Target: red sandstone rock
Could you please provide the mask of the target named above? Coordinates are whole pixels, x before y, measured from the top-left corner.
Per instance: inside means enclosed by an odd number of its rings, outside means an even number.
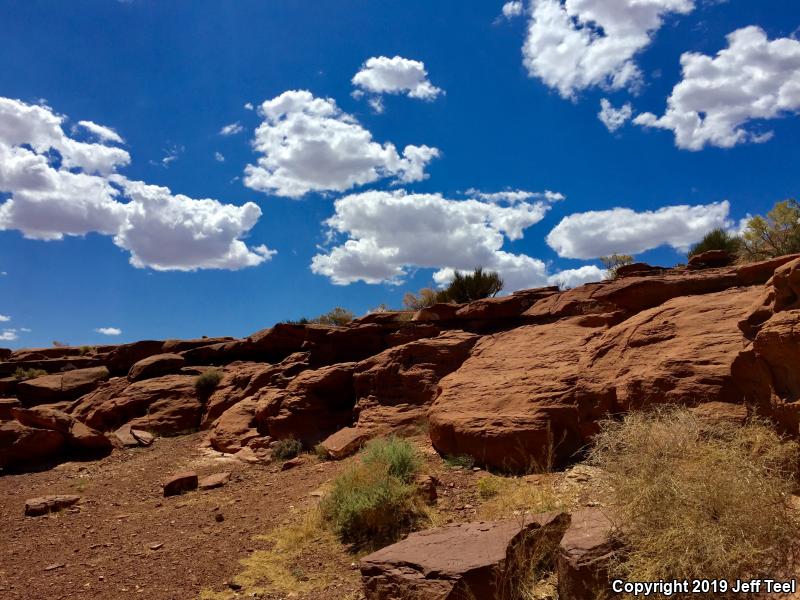
[[[222,472],[209,475],[199,480],[198,485],[199,489],[206,490],[214,489],[226,485],[230,480],[231,476],[231,472]]]
[[[12,419],[12,409],[21,407],[21,403],[15,398],[0,398],[0,420],[8,420]]]
[[[111,442],[101,433],[87,426],[68,414],[51,408],[43,407],[36,407],[29,409],[18,408],[12,410],[12,415],[22,424],[31,427],[56,431],[64,436],[68,446],[74,449],[90,451],[111,450]]]
[[[438,303],[429,307],[423,308],[417,311],[412,318],[413,321],[443,321],[455,319],[457,311],[464,305],[445,303]]]
[[[179,495],[189,491],[197,490],[198,486],[198,477],[196,473],[192,471],[185,471],[173,475],[164,480],[162,484],[164,497],[169,496]]]
[[[199,427],[202,410],[202,406],[195,389],[196,377],[187,375],[169,375],[131,383],[124,378],[113,379],[97,390],[83,397],[72,406],[69,413],[88,425],[101,431],[113,430],[126,423],[130,423],[133,428],[163,435],[172,435],[195,430]]]
[[[152,355],[137,362],[131,367],[127,377],[131,381],[136,381],[160,376],[178,372],[185,364],[185,359],[180,355],[172,353]]]
[[[20,382],[17,386],[16,392],[19,400],[27,406],[73,400],[95,389],[100,382],[108,378],[110,372],[104,366],[95,368],[79,369],[40,377]]]
[[[615,528],[613,520],[600,509],[590,508],[572,514],[570,524],[559,544],[556,563],[557,567],[559,600],[585,600],[589,598],[606,597],[610,590],[608,570],[616,548],[613,536]]]
[[[319,369],[303,371],[284,390],[276,389],[268,390],[256,415],[259,431],[276,439],[294,438],[302,441],[308,445],[314,444],[333,432],[352,423],[355,400],[353,377],[354,363],[342,363]]]
[[[74,495],[51,495],[47,496],[41,497],[26,500],[25,505],[25,516],[39,516],[53,512],[57,512],[73,505],[80,501],[80,496]]]
[[[372,553],[361,560],[360,567],[366,600],[386,600],[398,598],[405,600],[456,600],[462,598],[479,598],[483,600],[502,600],[503,584],[515,576],[512,570],[517,564],[524,564],[525,550],[546,537],[551,544],[557,543],[569,521],[568,515],[549,514],[536,516],[524,522],[513,521],[470,523],[446,526],[410,534],[405,540]],[[522,560],[513,560],[521,554]]]
[[[363,427],[344,427],[327,437],[320,445],[326,453],[328,458],[335,460],[340,460],[359,451],[364,444],[376,435],[376,430]]]
[[[0,421],[0,468],[17,468],[55,459],[60,456],[65,445],[65,439],[63,435],[56,431],[25,426],[15,420]]]
[[[691,269],[701,269],[725,267],[733,264],[735,259],[727,252],[723,250],[710,250],[693,256],[689,259],[688,266]]]
[[[486,320],[503,319],[510,319],[519,317],[536,302],[559,293],[559,288],[555,286],[542,288],[522,290],[508,295],[474,301],[462,306],[455,313],[455,317],[461,320],[473,320],[482,319]]]

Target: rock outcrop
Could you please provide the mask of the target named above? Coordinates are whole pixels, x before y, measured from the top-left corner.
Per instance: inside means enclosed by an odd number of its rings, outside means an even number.
[[[152,355],[137,362],[133,365],[128,373],[128,378],[131,382],[160,376],[178,372],[185,364],[185,360],[181,355],[173,353]]]
[[[96,388],[100,382],[109,378],[109,370],[105,367],[94,367],[96,368],[78,369],[56,374],[47,375],[19,382],[16,387],[16,393],[19,400],[26,406],[32,406],[74,400]]]
[[[610,590],[609,579],[609,571],[618,543],[614,538],[615,528],[613,521],[601,508],[588,508],[572,513],[570,524],[559,544],[556,559],[559,600],[583,600],[600,597],[606,597]]]
[[[483,600],[503,600],[530,556],[526,549],[557,544],[569,522],[568,514],[545,514],[518,521],[485,522],[451,525],[410,534],[405,540],[363,557],[360,567],[366,600],[404,599],[409,600],[459,600],[463,598],[479,598]]]

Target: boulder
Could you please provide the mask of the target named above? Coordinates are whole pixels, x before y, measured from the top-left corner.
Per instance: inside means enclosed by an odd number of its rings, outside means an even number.
[[[117,429],[113,434],[113,437],[117,444],[125,448],[137,447],[141,445],[138,439],[133,435],[130,424],[125,424]]]
[[[360,563],[364,594],[368,600],[459,600],[463,598],[479,598],[483,600],[503,600],[513,580],[519,577],[519,570],[530,558],[531,548],[538,546],[555,546],[568,525],[569,517],[564,514],[546,514],[519,520],[457,524],[413,533],[402,541],[377,551],[363,558]]]
[[[42,406],[28,409],[20,408],[12,409],[12,416],[25,426],[55,431],[61,434],[64,438],[68,447],[76,450],[91,451],[102,451],[111,449],[111,441],[101,433],[91,428],[64,412],[50,408]]]
[[[175,374],[130,383],[126,378],[115,378],[93,392],[84,396],[70,407],[69,413],[90,426],[100,431],[113,431],[128,422],[133,428],[162,435],[173,435],[196,430],[199,426],[203,407],[195,388],[195,376]]]
[[[11,356],[12,354],[12,350],[7,348],[0,348],[0,361],[4,361],[8,360]]]
[[[558,577],[559,600],[585,600],[590,598],[607,597],[610,590],[609,579],[609,569],[615,551],[618,547],[614,537],[615,526],[612,520],[603,510],[596,508],[587,508],[572,514],[570,524],[559,543],[556,562]]]
[[[19,369],[27,370],[31,369],[42,370],[49,374],[56,374],[79,369],[95,368],[104,366],[103,361],[95,357],[83,356],[72,356],[74,357],[54,358],[44,358],[36,360],[30,360],[0,363],[0,374],[6,376],[12,375]]]
[[[324,450],[328,458],[335,460],[340,460],[359,451],[364,444],[376,435],[376,430],[363,427],[345,427],[330,435],[325,440],[320,443],[320,447]]]
[[[163,353],[163,341],[151,340],[143,340],[127,344],[116,346],[108,352],[105,359],[106,365],[112,374],[122,376],[127,375],[134,364],[150,356]]]
[[[57,402],[74,400],[96,388],[100,382],[109,378],[109,370],[103,366],[94,368],[78,369],[56,374],[47,375],[19,382],[16,391],[18,399],[26,406],[32,406]]]
[[[275,439],[295,438],[310,446],[325,438],[331,433],[341,428],[352,424],[355,401],[355,391],[353,385],[353,373],[356,363],[342,363],[314,370],[307,370],[301,373],[284,389],[268,389],[255,416],[261,435],[268,435]]]
[[[439,382],[441,393],[430,408],[430,436],[435,448],[445,454],[470,454],[478,464],[514,471],[535,469],[569,462],[597,431],[597,422],[610,413],[622,412],[655,404],[670,403],[692,406],[707,402],[742,403],[745,393],[730,374],[741,350],[742,339],[736,324],[760,291],[755,287],[708,294],[680,297],[645,310],[612,327],[585,327],[579,316],[541,325],[530,325],[482,339],[462,366]]]
[[[231,472],[221,472],[206,476],[199,480],[198,485],[199,489],[206,490],[214,489],[226,485],[231,479]]]
[[[59,511],[74,505],[80,501],[80,496],[74,495],[51,495],[47,496],[41,497],[26,500],[25,505],[25,516],[38,516]]]
[[[4,420],[8,420],[12,419],[12,409],[21,407],[21,403],[15,398],[0,398],[0,421]]]
[[[160,376],[178,372],[185,365],[185,361],[184,357],[178,354],[171,353],[152,355],[137,362],[132,366],[127,376],[130,381],[136,381]]]
[[[519,317],[536,302],[542,299],[558,294],[560,289],[556,286],[542,288],[521,290],[505,296],[477,300],[464,305],[455,312],[455,317],[460,320],[470,321],[475,320],[485,320],[514,319]]]
[[[626,265],[619,266],[614,273],[616,278],[621,278],[633,276],[645,276],[661,274],[668,270],[666,268],[650,265],[646,263],[639,262]]]
[[[710,250],[690,257],[688,264],[688,268],[693,270],[712,268],[727,267],[735,262],[735,258],[727,252],[723,250]]]
[[[246,447],[250,441],[262,436],[257,427],[256,413],[259,408],[259,400],[253,396],[240,401],[229,408],[214,422],[211,430],[210,443],[216,450],[227,453],[236,453]]]
[[[180,495],[186,492],[196,490],[199,484],[197,474],[192,471],[184,471],[175,474],[164,480],[162,484],[163,490],[164,497]]]
[[[15,420],[8,421],[0,421],[0,469],[25,467],[34,464],[56,459],[61,456],[65,443],[65,437],[57,431],[26,426]]]
[[[445,303],[438,303],[428,307],[422,308],[416,312],[412,318],[413,321],[445,321],[455,319],[457,311],[464,305]]]

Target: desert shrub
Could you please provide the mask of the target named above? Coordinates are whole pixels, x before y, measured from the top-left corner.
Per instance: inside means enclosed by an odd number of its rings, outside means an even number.
[[[372,440],[366,444],[362,454],[362,462],[368,466],[379,466],[384,465],[388,470],[389,474],[406,482],[411,481],[421,468],[421,458],[416,448],[407,440],[393,436],[389,438],[380,438]]]
[[[84,356],[92,353],[96,350],[96,346],[83,345],[79,347],[79,352],[81,356]]]
[[[796,514],[790,505],[798,464],[798,445],[781,439],[766,423],[754,422],[741,427],[731,424],[709,424],[685,409],[664,408],[648,413],[631,413],[620,422],[605,422],[597,437],[589,459],[607,474],[616,517],[623,526],[622,549],[613,568],[614,574],[628,580],[651,581],[688,578],[727,579],[774,576],[791,566],[800,530]]]
[[[280,460],[286,460],[291,459],[297,456],[302,452],[303,448],[302,442],[293,438],[285,438],[287,439],[278,440],[272,448],[271,451],[273,457]]]
[[[486,500],[498,496],[501,490],[501,481],[499,477],[491,476],[485,477],[478,480],[477,484],[479,495],[482,499]]]
[[[397,439],[373,441],[363,450],[359,462],[340,474],[334,481],[330,493],[326,495],[321,504],[322,513],[340,539],[344,542],[360,548],[379,547],[395,541],[410,530],[424,518],[425,511],[413,480],[421,465],[421,460],[412,446],[407,442]]]
[[[19,381],[23,381],[43,376],[48,374],[46,370],[32,368],[25,369],[18,367],[14,373],[14,377]]]
[[[742,236],[741,246],[739,252],[741,259],[745,261],[757,261],[800,252],[800,204],[794,200],[785,200],[778,203],[767,213],[766,217],[756,216],[750,219]]]
[[[615,253],[609,256],[603,256],[599,258],[600,262],[602,263],[608,274],[607,278],[612,279],[616,278],[618,269],[623,266],[629,265],[634,262],[634,257],[630,255],[618,254]]]
[[[407,309],[416,311],[433,305],[444,300],[439,298],[441,293],[429,288],[421,288],[416,296],[413,292],[407,292],[403,298],[403,304]]]
[[[337,307],[332,310],[320,316],[313,321],[317,323],[327,325],[345,325],[351,321],[356,317],[353,313],[341,307]]]
[[[444,302],[464,303],[495,296],[503,289],[504,284],[502,279],[497,272],[489,271],[484,271],[482,267],[478,267],[471,273],[464,274],[456,270],[453,279],[447,287],[436,295],[439,302]]]
[[[444,461],[450,468],[459,467],[467,469],[471,469],[475,465],[475,461],[473,457],[467,454],[463,454],[459,455],[448,455],[444,456]]]
[[[689,258],[707,251],[714,250],[722,250],[733,256],[737,255],[739,251],[741,243],[741,239],[737,236],[732,234],[721,228],[717,228],[710,231],[703,237],[701,241],[691,247],[688,253]]]
[[[216,369],[212,369],[206,371],[195,378],[195,388],[200,395],[211,395],[219,383],[222,377],[222,372]]]

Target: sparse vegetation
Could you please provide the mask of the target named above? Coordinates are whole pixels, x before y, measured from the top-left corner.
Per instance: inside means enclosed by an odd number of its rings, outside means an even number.
[[[475,461],[473,457],[466,454],[460,455],[450,455],[444,456],[444,460],[448,467],[453,468],[459,467],[457,468],[471,469],[475,465]]]
[[[702,253],[713,250],[722,250],[734,257],[738,255],[741,244],[741,239],[737,236],[728,232],[721,228],[717,228],[708,232],[701,241],[691,247],[688,253],[689,258]]]
[[[200,395],[205,396],[209,396],[216,388],[222,378],[222,372],[217,369],[210,369],[198,376],[195,381],[195,388]]]
[[[299,440],[292,438],[285,438],[287,439],[278,440],[272,448],[272,456],[279,460],[288,460],[296,457],[303,451],[303,444]]]
[[[46,370],[31,368],[25,369],[18,367],[14,373],[14,377],[19,381],[23,381],[43,376],[48,374]]]
[[[425,308],[432,306],[437,303],[443,301],[439,299],[439,292],[430,288],[421,288],[418,293],[408,292],[403,296],[403,304],[407,309],[416,311]]]
[[[536,483],[517,477],[507,477],[492,475],[487,475],[478,480],[477,484],[479,495],[483,501],[479,508],[478,517],[485,520],[495,520],[511,518],[527,512],[533,514],[565,509],[565,499],[560,497],[549,480]]]
[[[336,478],[330,492],[321,503],[322,513],[340,539],[344,542],[360,548],[379,547],[395,541],[412,529],[424,517],[425,512],[413,481],[421,465],[421,459],[411,442],[397,438],[371,440],[362,452],[359,462],[345,471]]]
[[[347,324],[355,318],[355,315],[350,311],[341,307],[337,307],[326,313],[320,316],[314,321],[320,324],[341,326]]]
[[[96,347],[87,345],[82,345],[79,349],[79,351],[80,355],[85,356],[94,353],[96,349]]]
[[[615,253],[609,256],[601,256],[599,259],[608,273],[608,279],[615,279],[617,276],[617,272],[620,267],[633,264],[634,260],[634,257],[630,255],[620,254]]]
[[[591,453],[591,461],[607,473],[616,517],[624,526],[623,548],[613,569],[615,575],[629,580],[646,581],[677,578],[746,579],[787,573],[796,557],[796,545],[800,531],[796,512],[790,505],[798,469],[798,445],[780,438],[768,424],[755,422],[742,427],[731,424],[708,424],[684,409],[663,408],[649,413],[631,413],[620,422],[605,422]]]
[[[800,204],[795,200],[791,199],[779,202],[767,213],[766,217],[756,216],[750,219],[743,234],[739,253],[742,260],[746,262],[762,260],[795,253],[800,253]]]
[[[482,267],[477,267],[472,273],[464,274],[456,270],[453,279],[448,286],[437,295],[439,302],[445,301],[456,303],[464,303],[495,296],[503,289],[504,284],[502,279],[498,273],[493,271],[484,271]]]

